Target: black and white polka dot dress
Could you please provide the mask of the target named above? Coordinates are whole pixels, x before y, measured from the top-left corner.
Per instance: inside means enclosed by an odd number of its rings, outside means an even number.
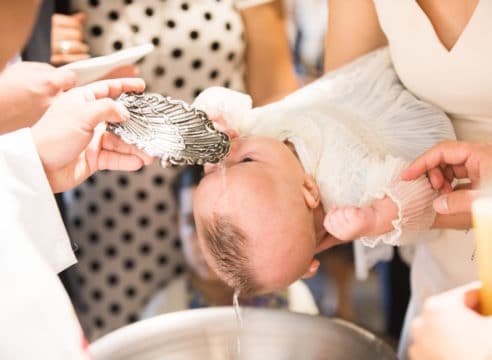
[[[99,172],[75,190],[65,194],[67,223],[71,237],[79,247],[78,255],[79,261],[75,268],[77,282],[76,301],[80,319],[90,341],[137,319],[141,308],[158,288],[165,286],[175,275],[183,272],[185,268],[176,226],[176,210],[170,186],[178,169],[161,169],[157,163],[135,173]],[[147,81],[147,90],[154,91],[190,102],[206,87],[220,85],[244,91],[244,57],[245,45],[243,24],[237,5],[242,7],[267,1],[201,0],[73,0],[72,11],[86,11],[88,16],[85,37],[93,55],[101,55],[134,45],[151,42],[156,46],[156,51],[145,58],[139,65],[141,76]]]

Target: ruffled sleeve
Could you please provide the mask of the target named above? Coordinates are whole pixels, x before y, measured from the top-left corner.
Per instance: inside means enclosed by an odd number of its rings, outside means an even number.
[[[347,119],[354,130],[367,145],[370,150],[358,166],[367,167],[367,180],[360,204],[365,206],[374,200],[389,196],[397,205],[399,210],[397,219],[393,221],[393,231],[379,236],[364,237],[354,242],[356,262],[356,271],[359,278],[365,278],[370,267],[379,261],[391,259],[393,250],[390,246],[408,245],[417,242],[431,226],[435,217],[431,202],[436,196],[425,176],[410,182],[400,181],[400,174],[410,161],[439,142],[448,139],[456,139],[450,120],[444,112],[432,105],[418,99],[402,86],[392,66],[388,50],[382,49],[365,56],[334,72],[327,74],[318,86],[325,89],[326,97],[339,115]]]
[[[381,163],[374,166],[368,177],[367,189],[361,200],[360,206],[371,204],[374,200],[386,197],[391,198],[398,208],[398,216],[392,223],[394,229],[391,232],[376,236],[362,237],[360,240],[364,245],[372,247],[376,246],[380,242],[395,246],[404,245],[411,243],[418,233],[429,230],[434,221],[435,215],[432,205],[433,200],[436,196],[436,192],[432,188],[427,178],[424,176],[412,181],[403,181],[399,178],[401,173],[408,163],[398,158],[387,156]]]
[[[370,268],[380,261],[386,261],[391,259],[393,254],[392,246],[411,245],[420,240],[423,235],[430,230],[435,218],[435,214],[432,204],[437,194],[432,188],[426,176],[421,177],[412,181],[401,181],[400,174],[409,163],[405,160],[388,155],[382,159],[368,157],[361,165],[364,169],[365,178],[364,191],[360,200],[359,206],[366,206],[378,199],[389,197],[396,205],[398,209],[397,217],[392,221],[393,229],[389,232],[375,236],[365,236],[354,240],[356,274],[359,279],[366,279]]]
[[[211,87],[204,90],[193,102],[193,106],[205,112],[211,120],[217,122],[221,125],[234,130],[241,134],[246,134],[253,125],[249,115],[252,109],[252,99],[249,95],[222,87]]]

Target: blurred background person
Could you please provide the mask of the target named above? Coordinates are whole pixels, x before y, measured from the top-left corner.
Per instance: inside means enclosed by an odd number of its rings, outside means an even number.
[[[284,0],[287,16],[287,32],[293,53],[296,69],[305,82],[312,81],[323,74],[324,39],[327,25],[326,21],[328,8],[326,0]]]
[[[52,61],[62,63],[69,60],[68,54],[80,54],[87,44],[87,53],[93,56],[108,54],[131,46],[149,42],[155,45],[155,51],[144,58],[138,67],[139,74],[146,80],[147,89],[190,102],[205,88],[217,85],[251,93],[256,104],[261,104],[282,96],[297,88],[298,84],[291,58],[285,30],[283,8],[280,1],[216,0],[164,1],[153,0],[125,1],[74,0],[69,3],[69,14],[73,21],[69,31],[58,21],[53,21],[53,38],[56,42],[69,41],[70,46],[63,45],[65,57],[52,57]],[[65,195],[67,223],[71,236],[78,247],[79,264],[72,271],[70,284],[82,324],[90,340],[137,319],[143,307],[154,293],[186,270],[177,229],[175,204],[170,187],[179,169],[162,169],[157,163],[135,174],[101,173],[94,176],[77,189]]]

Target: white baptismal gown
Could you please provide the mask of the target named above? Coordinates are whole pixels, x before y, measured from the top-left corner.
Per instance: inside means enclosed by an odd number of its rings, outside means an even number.
[[[224,89],[212,88],[204,92],[195,103],[198,108],[220,110],[228,126],[234,129],[242,136],[256,135],[269,136],[281,141],[288,140],[294,145],[305,171],[314,177],[321,191],[322,203],[326,211],[333,206],[355,205],[360,206],[369,204],[374,200],[388,196],[399,206],[398,218],[393,221],[394,230],[379,236],[364,237],[356,241],[356,269],[359,277],[364,277],[369,267],[382,258],[389,258],[392,253],[391,247],[383,245],[405,245],[421,239],[422,232],[428,230],[434,221],[435,214],[432,207],[432,201],[436,195],[425,176],[410,182],[400,181],[400,174],[407,164],[420,154],[442,140],[455,138],[452,126],[446,115],[436,107],[417,99],[402,87],[392,66],[387,49],[382,49],[371,53],[301,89],[277,102],[251,110],[251,100],[246,96]]]

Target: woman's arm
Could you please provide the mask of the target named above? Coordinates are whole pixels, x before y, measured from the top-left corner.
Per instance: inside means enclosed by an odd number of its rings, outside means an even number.
[[[387,44],[386,38],[379,24],[373,0],[328,0],[328,25],[325,43],[325,71],[330,71],[339,67],[353,60],[358,57]]]
[[[244,9],[242,15],[245,26],[245,32],[247,48],[246,53],[246,61],[247,67],[246,80],[248,92],[252,97],[255,105],[261,105],[278,99],[288,94],[299,87],[299,82],[296,76],[290,51],[284,21],[282,1],[277,0],[264,4]]]

